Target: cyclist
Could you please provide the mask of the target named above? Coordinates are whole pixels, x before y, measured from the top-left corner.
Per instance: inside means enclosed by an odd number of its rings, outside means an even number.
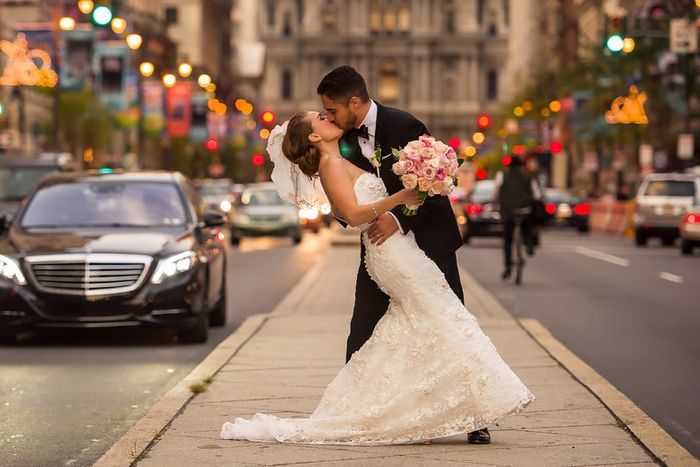
[[[495,179],[496,188],[495,193],[496,201],[500,207],[501,218],[503,223],[503,236],[504,270],[501,278],[505,280],[511,276],[512,266],[512,245],[513,235],[516,223],[516,218],[520,217],[521,234],[528,255],[532,256],[534,252],[534,240],[532,234],[532,223],[531,216],[519,214],[530,209],[535,199],[541,199],[541,192],[537,183],[528,173],[525,169],[523,160],[519,157],[513,156],[509,167],[503,172],[497,172]]]

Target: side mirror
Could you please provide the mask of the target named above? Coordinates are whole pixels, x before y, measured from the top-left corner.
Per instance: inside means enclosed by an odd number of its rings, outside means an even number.
[[[13,217],[9,214],[5,214],[5,215],[0,216],[0,234],[4,234],[5,232],[9,230],[11,224],[12,218]]]
[[[209,211],[204,213],[203,218],[203,227],[218,227],[223,226],[227,223],[223,215],[217,212],[213,211]]]

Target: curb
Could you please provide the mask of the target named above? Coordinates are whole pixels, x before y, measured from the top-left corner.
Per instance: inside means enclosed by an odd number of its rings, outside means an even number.
[[[559,341],[536,319],[528,318],[520,318],[519,322],[522,327],[540,346],[556,360],[577,380],[591,391],[633,435],[637,440],[665,465],[674,466],[700,466],[700,461],[678,443],[660,426],[635,404],[614,386],[578,357]]]
[[[98,467],[119,467],[135,465],[144,453],[148,451],[152,445],[169,427],[172,422],[196,396],[188,387],[193,384],[201,383],[206,379],[214,376],[264,325],[268,320],[289,310],[293,310],[298,302],[311,291],[316,280],[328,258],[327,252],[303,277],[299,283],[290,290],[271,312],[250,316],[230,335],[216,347],[188,375],[169,391],[106,452],[92,465]]]

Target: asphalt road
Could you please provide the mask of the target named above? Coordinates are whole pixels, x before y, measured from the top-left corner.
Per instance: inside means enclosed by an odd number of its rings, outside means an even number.
[[[522,287],[501,280],[502,254],[499,239],[477,238],[457,252],[460,265],[468,271],[515,315],[536,318],[556,337],[638,405],[676,440],[696,456],[700,457],[700,370],[700,250],[691,257],[681,257],[678,246],[671,248],[652,241],[647,248],[635,248],[631,239],[595,234],[586,236],[573,232],[553,231],[544,234],[541,247],[527,263]]]
[[[27,335],[16,346],[0,346],[0,466],[85,466],[93,463],[165,393],[192,370],[214,347],[232,332],[250,315],[270,311],[321,256],[329,244],[326,231],[318,235],[307,234],[300,245],[294,246],[286,239],[259,239],[243,240],[239,248],[232,248],[228,255],[228,325],[223,328],[211,328],[208,343],[199,345],[178,345],[173,332],[123,329],[119,330],[97,330]]]

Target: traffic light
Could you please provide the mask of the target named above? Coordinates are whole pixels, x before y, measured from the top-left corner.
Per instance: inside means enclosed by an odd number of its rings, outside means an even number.
[[[550,143],[550,152],[553,154],[561,153],[563,149],[562,143],[556,140],[555,140]]]
[[[217,139],[215,138],[210,138],[206,140],[204,144],[206,149],[211,152],[216,151],[219,147],[219,143]]]
[[[614,54],[619,54],[623,50],[624,44],[624,40],[622,28],[622,17],[616,16],[617,17],[610,17],[609,28],[605,41],[605,48],[610,52]]]
[[[260,119],[263,124],[269,126],[274,124],[276,120],[276,116],[275,113],[269,110],[266,110],[261,113]]]
[[[259,153],[256,153],[252,155],[251,161],[254,166],[259,167],[263,165],[265,161],[265,159],[263,155]]]
[[[460,147],[461,142],[459,138],[450,138],[449,141],[449,146],[456,150]]]
[[[477,123],[478,127],[482,129],[486,129],[490,127],[491,123],[491,117],[487,114],[480,114],[477,119]]]
[[[618,53],[623,50],[624,44],[624,40],[621,35],[617,34],[613,34],[608,37],[606,41],[606,46],[609,51],[614,53]]]
[[[112,7],[111,2],[105,2],[95,6],[90,15],[90,18],[93,24],[97,27],[105,27],[109,26],[114,16],[113,8]]]

